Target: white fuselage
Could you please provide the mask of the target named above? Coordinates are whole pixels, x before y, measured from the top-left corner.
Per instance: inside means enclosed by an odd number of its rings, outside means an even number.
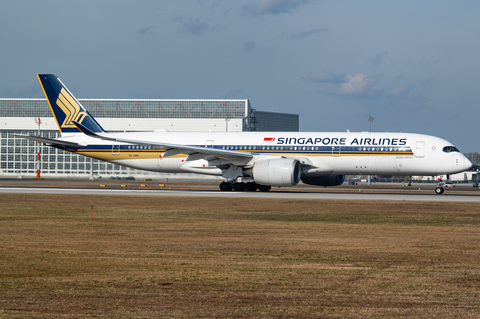
[[[252,154],[251,158],[234,164],[247,170],[258,160],[277,157],[289,157],[298,159],[302,165],[302,174],[306,176],[374,174],[383,175],[435,175],[452,174],[464,171],[471,167],[471,162],[447,141],[437,137],[418,134],[392,133],[314,132],[156,132],[105,133],[111,137],[120,136],[125,139],[157,143],[161,142],[244,152]],[[165,156],[166,149],[162,149],[139,145],[99,140],[82,134],[63,135],[61,140],[77,142],[85,146],[77,150],[76,153],[122,165],[144,170],[163,172],[191,172],[223,176],[222,161],[214,157],[198,159],[181,153]]]

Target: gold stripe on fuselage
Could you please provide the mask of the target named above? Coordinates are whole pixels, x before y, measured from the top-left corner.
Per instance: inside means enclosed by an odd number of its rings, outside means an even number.
[[[102,160],[106,161],[119,160],[126,160],[143,159],[160,158],[164,151],[152,152],[140,152],[136,151],[134,152],[122,151],[118,153],[115,153],[111,151],[101,150],[99,151],[77,151],[76,154],[82,155]],[[170,157],[184,157],[189,156],[184,154],[179,154]]]

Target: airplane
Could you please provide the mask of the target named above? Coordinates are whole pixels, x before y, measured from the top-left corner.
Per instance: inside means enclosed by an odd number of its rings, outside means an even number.
[[[219,186],[221,191],[268,191],[273,187],[295,186],[301,181],[306,184],[326,187],[344,184],[345,175],[384,175],[423,176],[448,175],[468,170],[473,165],[453,144],[443,139],[428,135],[409,133],[332,132],[173,132],[164,131],[142,132],[106,132],[60,80],[54,74],[37,74],[38,78],[62,136],[56,139],[17,134],[17,136],[43,143],[62,150],[128,167],[149,171],[175,173],[194,173],[221,176],[225,179]],[[438,194],[445,192],[441,181],[434,190]]]

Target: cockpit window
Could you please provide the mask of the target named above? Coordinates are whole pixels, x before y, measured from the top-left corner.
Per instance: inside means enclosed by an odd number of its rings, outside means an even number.
[[[452,146],[446,146],[443,148],[443,152],[449,153],[452,152],[459,152],[459,151],[456,147]]]

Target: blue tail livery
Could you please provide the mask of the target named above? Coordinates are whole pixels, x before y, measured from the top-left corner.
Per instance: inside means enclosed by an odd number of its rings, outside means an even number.
[[[58,77],[52,74],[37,74],[38,78],[61,133],[80,133],[81,131],[76,127],[72,121],[80,123],[91,131],[99,133],[105,132],[99,124],[81,104],[70,92],[66,86],[62,83]]]

